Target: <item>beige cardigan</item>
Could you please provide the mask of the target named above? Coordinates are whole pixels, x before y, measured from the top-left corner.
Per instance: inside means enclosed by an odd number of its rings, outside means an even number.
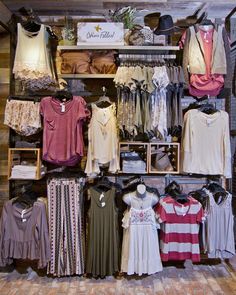
[[[200,31],[195,32],[194,27],[190,27],[189,54],[189,72],[192,74],[206,74],[206,67],[204,59],[204,47]],[[213,35],[213,48],[211,68],[211,74],[226,74],[227,72],[226,57],[222,33],[222,29],[223,29],[222,25],[219,25],[217,30],[214,30]]]
[[[224,87],[227,88],[231,88],[232,86],[232,68],[231,64],[230,47],[228,36],[224,26],[220,25],[222,30],[222,35],[225,53],[227,68],[227,72],[224,76]],[[189,83],[189,65],[191,62],[191,60],[196,59],[197,56],[200,56],[198,55],[194,57],[195,58],[189,56],[190,50],[190,37],[191,33],[190,28],[187,29],[186,33],[186,37],[184,45],[183,60],[183,65],[184,75],[187,87]],[[195,34],[197,34],[198,30],[198,25],[191,27],[195,30]],[[196,47],[198,47],[200,51],[201,49],[202,50],[198,42]],[[218,32],[217,25],[216,27],[216,32]],[[219,54],[217,51],[217,56],[218,58]],[[217,60],[220,62],[221,58]],[[205,62],[201,64],[205,64]],[[213,56],[216,57],[216,55]],[[220,43],[220,38],[219,41]]]

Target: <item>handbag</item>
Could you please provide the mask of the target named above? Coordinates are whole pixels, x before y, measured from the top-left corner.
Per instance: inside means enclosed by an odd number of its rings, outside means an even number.
[[[161,171],[172,171],[174,170],[172,165],[171,164],[169,157],[167,152],[163,151],[163,148],[161,148],[156,151],[155,152],[154,157],[152,157],[152,165],[156,170]]]

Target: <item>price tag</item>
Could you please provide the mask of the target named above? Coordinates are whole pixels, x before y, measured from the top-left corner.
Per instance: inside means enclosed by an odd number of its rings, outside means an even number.
[[[23,211],[22,209],[21,216],[22,222],[26,222],[28,220],[24,218],[23,218],[26,211],[25,208]]]
[[[211,124],[211,119],[207,118],[207,126],[209,127]]]
[[[65,112],[65,104],[64,103],[60,103],[61,108],[61,112]]]
[[[104,199],[104,193],[102,193],[99,198],[100,203],[103,197]]]

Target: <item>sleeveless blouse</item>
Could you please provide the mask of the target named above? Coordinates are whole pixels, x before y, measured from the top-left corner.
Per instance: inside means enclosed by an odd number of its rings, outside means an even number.
[[[15,78],[23,80],[27,82],[25,87],[32,88],[45,88],[45,86],[55,83],[54,75],[52,67],[52,62],[48,50],[47,45],[48,41],[48,37],[45,26],[42,24],[39,31],[35,33],[30,32],[24,29],[19,22],[17,25],[17,44],[15,57],[13,69],[13,73],[15,74]]]
[[[206,209],[207,213],[206,223],[204,228],[206,237],[205,246],[209,258],[220,258],[224,259],[231,258],[235,255],[235,250],[234,227],[234,218],[232,210],[232,196],[229,192],[226,197],[219,203],[216,202],[212,193],[208,190],[204,189],[208,196],[209,197],[207,207]]]

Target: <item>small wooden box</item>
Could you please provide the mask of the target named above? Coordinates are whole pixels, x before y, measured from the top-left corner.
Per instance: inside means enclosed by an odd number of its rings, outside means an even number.
[[[167,142],[162,143],[158,142],[159,143],[150,143],[149,152],[149,157],[148,161],[149,173],[166,174],[179,174],[180,172],[180,144],[178,143],[165,143]]]
[[[39,148],[9,148],[8,151],[8,179],[28,179],[23,177],[21,178],[19,177],[15,178],[11,176],[12,174],[12,169],[14,165],[19,165],[23,159],[27,160],[30,163],[34,163],[33,167],[36,167],[36,171],[35,178],[28,178],[33,180],[37,180],[41,179],[44,175],[42,175],[41,170],[42,163],[41,158],[41,149]]]
[[[144,174],[148,173],[148,163],[149,147],[149,143],[139,142],[120,142],[119,145],[119,153],[120,165],[121,169],[120,169],[119,173],[138,174]],[[124,167],[124,162],[127,157],[130,153],[139,155],[136,160],[131,160],[130,163],[132,167],[136,167],[134,169],[130,169],[133,170],[128,172],[127,171]],[[144,167],[145,164],[145,169],[140,170],[140,165]],[[125,153],[126,154],[128,155],[126,157]],[[131,158],[133,157],[130,154]]]

